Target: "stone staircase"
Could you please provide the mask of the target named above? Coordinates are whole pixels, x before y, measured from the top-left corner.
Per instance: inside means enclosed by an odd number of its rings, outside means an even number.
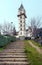
[[[12,43],[6,47],[6,49],[2,51],[0,51],[0,65],[29,65],[29,61],[28,63],[27,58],[24,52],[24,45],[23,41],[19,41]]]

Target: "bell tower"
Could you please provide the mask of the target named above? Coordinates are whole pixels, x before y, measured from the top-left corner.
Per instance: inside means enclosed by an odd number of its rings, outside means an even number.
[[[17,17],[18,15],[19,25],[19,35],[20,39],[24,40],[23,39],[25,38],[25,34],[26,30],[25,23],[27,16],[26,18],[26,13],[24,8],[22,4],[21,4],[20,8],[18,9],[18,13]]]

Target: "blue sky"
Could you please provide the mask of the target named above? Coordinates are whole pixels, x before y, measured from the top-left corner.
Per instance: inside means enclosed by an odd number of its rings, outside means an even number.
[[[18,31],[18,20],[17,16],[18,12],[18,8],[20,7],[21,3],[22,3],[26,11],[26,13],[27,17],[26,22],[28,25],[29,27],[31,18],[36,17],[34,18],[41,17],[42,17],[42,0],[0,0],[0,24],[3,24],[5,20],[6,21],[11,23],[12,21]]]

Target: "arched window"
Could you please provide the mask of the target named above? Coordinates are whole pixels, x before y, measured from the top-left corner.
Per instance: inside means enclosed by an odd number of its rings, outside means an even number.
[[[22,31],[20,34],[22,35]]]
[[[21,23],[23,22],[21,21],[20,21]]]

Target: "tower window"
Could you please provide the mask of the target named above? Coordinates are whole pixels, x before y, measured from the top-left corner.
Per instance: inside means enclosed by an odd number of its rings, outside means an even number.
[[[22,30],[22,28],[19,29]]]
[[[19,17],[22,19],[22,16]]]
[[[21,21],[20,21],[21,23],[23,22]]]
[[[19,25],[22,26],[22,25],[23,24]]]

